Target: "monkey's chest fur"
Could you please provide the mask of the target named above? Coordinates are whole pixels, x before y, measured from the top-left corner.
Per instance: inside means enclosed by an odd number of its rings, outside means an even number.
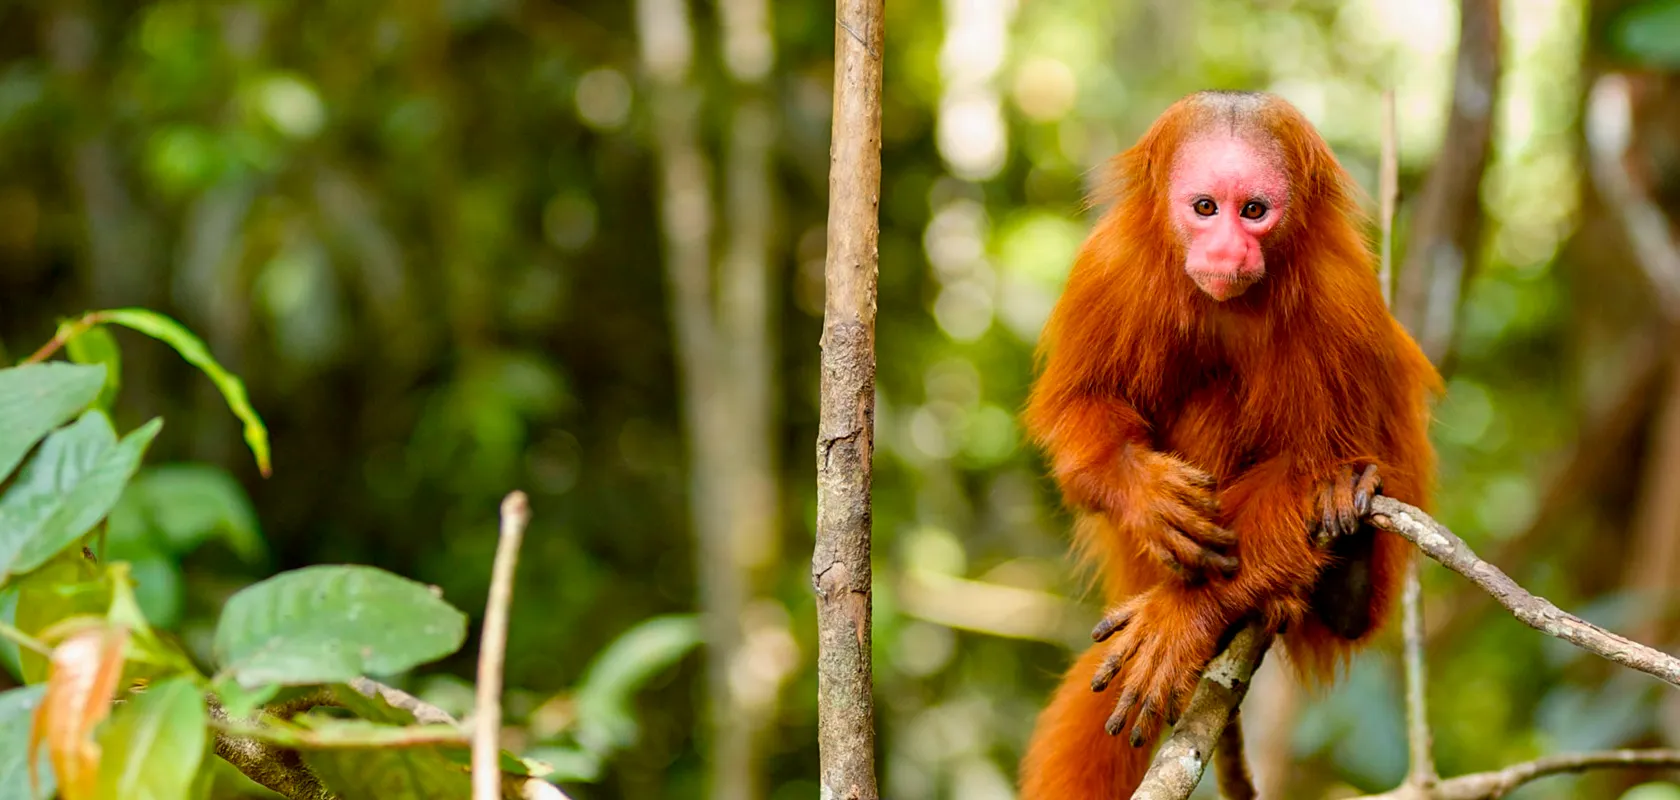
[[[1256,418],[1255,408],[1270,408],[1273,404],[1252,402],[1254,391],[1266,391],[1245,375],[1243,367],[1222,356],[1204,351],[1199,357],[1175,359],[1177,368],[1166,386],[1171,387],[1148,412],[1155,447],[1213,474],[1220,485],[1228,485],[1258,464],[1291,449],[1290,439],[1272,432],[1289,430],[1287,423],[1278,419]],[[1365,524],[1358,534],[1339,539],[1331,544],[1329,564],[1309,593],[1313,613],[1329,630],[1346,639],[1359,639],[1369,632],[1376,622],[1371,611],[1374,588],[1371,562],[1376,530]],[[1350,409],[1294,409],[1306,414],[1334,420]],[[1236,508],[1223,508],[1225,522],[1238,515]],[[1329,374],[1304,369],[1301,374]],[[1303,494],[1303,503],[1310,502],[1310,496]]]

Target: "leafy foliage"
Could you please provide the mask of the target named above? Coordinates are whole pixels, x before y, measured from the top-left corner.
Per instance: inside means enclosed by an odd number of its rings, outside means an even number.
[[[288,572],[243,589],[228,601],[216,632],[215,652],[224,672],[248,688],[265,684],[295,685],[340,682],[365,674],[381,675],[401,672],[451,653],[464,642],[466,617],[422,585],[373,568],[350,566],[316,566]]]
[[[1680,67],[1680,0],[1646,0],[1627,7],[1614,22],[1611,34],[1618,48],[1627,54],[1652,66],[1673,68]]]
[[[16,472],[0,495],[0,590],[16,600],[2,634],[20,649],[17,674],[33,686],[0,693],[0,800],[38,800],[57,790],[65,800],[167,800],[206,796],[214,780],[207,695],[215,698],[241,736],[307,749],[306,763],[344,800],[464,797],[467,793],[466,731],[453,721],[426,720],[342,685],[364,674],[400,674],[455,652],[465,640],[467,618],[430,587],[375,568],[355,565],[317,566],[284,572],[236,591],[225,604],[213,641],[220,672],[205,676],[174,638],[159,632],[146,614],[127,560],[99,560],[88,550],[96,534],[111,536],[114,553],[183,555],[219,536],[245,561],[259,561],[263,548],[247,498],[222,473],[195,465],[165,465],[136,476],[143,455],[162,427],[158,418],[119,438],[110,418],[119,353],[112,338],[95,325],[66,323],[56,343],[97,365],[32,364],[0,369],[0,426]],[[692,620],[664,620],[610,652],[615,676],[593,678],[585,690],[596,710],[589,718],[609,720],[619,746],[630,743],[622,710],[628,693],[694,643]],[[238,380],[220,371],[196,338],[159,314],[127,310],[82,316],[139,328],[171,342],[192,363],[208,370],[244,420],[254,454],[266,459],[265,426],[246,402]],[[290,720],[244,721],[257,706],[278,696],[283,686],[337,693],[336,706],[352,715],[308,713]],[[547,775],[548,767],[504,752],[502,767],[514,775]],[[30,782],[28,759],[39,756],[39,780]]]

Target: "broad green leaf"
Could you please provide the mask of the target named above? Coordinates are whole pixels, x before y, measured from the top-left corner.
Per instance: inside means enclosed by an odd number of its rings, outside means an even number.
[[[388,747],[381,749],[334,750],[307,750],[302,753],[303,759],[327,787],[344,800],[459,800],[471,796],[470,774],[436,747],[418,747],[400,748]]]
[[[66,353],[73,362],[81,364],[103,364],[107,370],[95,406],[108,411],[112,408],[121,385],[121,360],[120,351],[114,338],[106,328],[95,325],[69,339],[66,344]]]
[[[465,639],[466,616],[436,595],[430,587],[369,566],[315,566],[283,573],[238,591],[226,604],[215,634],[214,653],[223,670],[248,687],[266,683],[291,684],[343,682],[364,674],[386,674],[403,671],[456,651]]]
[[[271,473],[270,452],[267,429],[251,404],[242,380],[227,371],[216,361],[203,341],[179,323],[164,315],[144,309],[130,308],[97,312],[103,321],[125,326],[163,341],[172,347],[189,363],[199,368],[222,393],[231,410],[244,424],[243,435],[257,462],[260,472],[266,477]]]
[[[134,478],[111,513],[110,541],[114,557],[148,553],[176,556],[187,554],[209,539],[220,536],[237,556],[248,563],[260,563],[266,554],[254,511],[243,488],[225,470],[205,464],[177,463],[146,467]]]
[[[698,619],[691,615],[667,615],[646,620],[620,635],[593,659],[576,693],[579,741],[591,749],[605,751],[627,746],[634,742],[637,730],[632,704],[633,694],[651,678],[674,663],[701,641]]]
[[[127,657],[128,661],[125,677],[132,679],[157,680],[182,674],[198,676],[197,669],[178,642],[166,634],[160,635],[143,615],[137,599],[129,564],[122,562],[112,562],[104,566],[107,580],[111,587],[111,602],[105,615],[107,623],[127,629],[131,635]]]
[[[1615,18],[1611,26],[1611,38],[1617,48],[1629,56],[1654,66],[1680,67],[1680,0],[1647,0],[1627,8]]]
[[[46,690],[46,686],[30,686],[0,693],[0,800],[44,800],[53,796],[55,789],[54,775],[43,750],[36,753],[36,769],[37,791],[31,791],[28,757],[31,724],[35,710],[41,703]]]
[[[105,367],[59,363],[44,363],[0,369],[0,482],[9,476],[26,454],[40,439],[87,407],[98,395],[105,376]]]
[[[128,800],[186,800],[189,796],[206,750],[208,719],[202,694],[190,679],[176,678],[153,685],[147,691],[131,694],[128,702],[118,706],[97,737],[102,751],[99,776],[100,797]]]
[[[50,627],[68,618],[79,616],[97,616],[105,614],[111,603],[111,584],[104,580],[100,568],[77,550],[59,554],[37,569],[20,577],[12,586],[20,593],[14,625],[22,631],[37,638]],[[47,672],[47,658],[27,650],[20,650],[21,677],[30,684],[45,680]]]
[[[118,441],[108,419],[99,411],[87,411],[79,420],[47,437],[37,454],[25,465],[10,488],[0,498],[0,582],[39,566],[83,536],[111,509],[138,466],[143,454],[161,427],[161,420],[155,419]]]

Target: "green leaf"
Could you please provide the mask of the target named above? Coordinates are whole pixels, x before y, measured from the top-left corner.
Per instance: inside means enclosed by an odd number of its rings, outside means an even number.
[[[185,800],[191,792],[208,742],[206,727],[208,719],[202,694],[191,680],[176,678],[153,685],[147,691],[130,695],[129,701],[118,706],[96,736],[101,748],[99,796],[127,800]]]
[[[60,553],[40,567],[22,576],[11,586],[20,593],[14,625],[29,635],[39,637],[42,632],[63,620],[77,616],[103,616],[110,607],[112,595],[110,582],[104,580],[101,569],[78,551]],[[28,684],[44,681],[47,675],[47,658],[28,650],[19,650],[21,676]]]
[[[261,563],[266,552],[253,508],[243,488],[225,470],[205,464],[177,463],[149,467],[141,471],[125,491],[117,507],[111,513],[110,543],[113,555],[120,557],[153,553],[175,556],[186,555],[211,537],[221,537],[238,557],[248,563]]]
[[[440,747],[410,747],[374,749],[302,751],[303,760],[328,788],[344,800],[459,800],[471,796],[470,774],[443,754]]]
[[[619,636],[593,659],[576,693],[578,724],[577,739],[588,748],[601,752],[627,746],[634,742],[637,731],[632,703],[633,694],[651,678],[674,663],[701,641],[699,623],[694,615],[669,615],[645,620]]]
[[[106,322],[122,325],[156,338],[170,345],[189,363],[199,368],[221,392],[233,413],[244,423],[244,437],[255,458],[261,473],[266,477],[271,473],[270,451],[267,429],[251,404],[242,380],[225,370],[213,357],[203,341],[177,322],[166,316],[146,309],[130,308],[97,312],[99,318]]]
[[[456,651],[466,638],[466,616],[436,595],[430,587],[369,566],[314,566],[283,573],[241,590],[227,602],[215,633],[214,652],[224,671],[248,687],[269,683],[290,685],[347,681],[362,674],[386,674],[403,671]]]
[[[109,421],[101,411],[87,411],[75,423],[51,434],[42,444],[38,453],[22,468],[13,484],[0,499],[0,582],[39,566],[87,533],[112,508],[163,422],[156,418],[117,442]]]
[[[27,757],[30,730],[35,709],[39,706],[45,693],[46,686],[30,686],[0,693],[0,800],[44,800],[53,796],[56,789],[53,772],[49,765],[45,748],[38,751],[36,773],[39,791],[31,792]]]
[[[104,566],[111,592],[111,602],[105,616],[108,623],[128,629],[130,633],[127,652],[128,666],[124,676],[154,680],[184,674],[198,676],[197,669],[177,641],[154,630],[140,608],[129,564],[125,562],[111,562]]]
[[[1649,0],[1627,8],[1612,21],[1610,36],[1615,47],[1626,55],[1653,66],[1680,67],[1680,0]]]
[[[0,369],[0,482],[9,476],[26,454],[40,439],[87,407],[98,395],[105,376],[105,367],[52,363],[45,363]]]
[[[107,411],[112,408],[121,384],[121,356],[116,340],[105,327],[95,325],[70,338],[66,344],[66,352],[71,360],[80,364],[103,364],[106,369],[106,375],[95,405]]]

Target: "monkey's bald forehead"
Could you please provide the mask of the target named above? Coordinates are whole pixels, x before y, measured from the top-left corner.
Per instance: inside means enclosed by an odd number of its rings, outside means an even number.
[[[1256,144],[1268,142],[1275,148],[1277,143],[1276,132],[1272,130],[1277,121],[1281,99],[1264,93],[1213,90],[1196,93],[1188,98],[1187,138],[1193,139],[1222,134],[1242,138]]]

